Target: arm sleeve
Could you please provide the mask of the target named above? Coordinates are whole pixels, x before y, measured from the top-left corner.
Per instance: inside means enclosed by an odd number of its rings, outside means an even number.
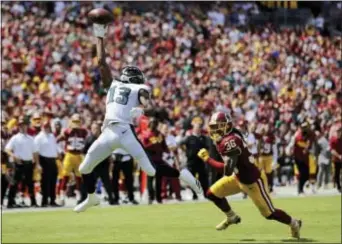
[[[215,159],[209,158],[207,162],[219,172],[223,172],[224,170],[224,163],[222,162],[216,161]]]

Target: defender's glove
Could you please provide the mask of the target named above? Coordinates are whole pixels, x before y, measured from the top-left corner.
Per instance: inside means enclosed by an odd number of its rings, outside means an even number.
[[[95,36],[97,37],[104,38],[108,28],[108,26],[94,23],[93,26],[93,31]]]
[[[207,162],[209,158],[209,153],[207,149],[203,148],[197,153],[197,156],[205,162]]]

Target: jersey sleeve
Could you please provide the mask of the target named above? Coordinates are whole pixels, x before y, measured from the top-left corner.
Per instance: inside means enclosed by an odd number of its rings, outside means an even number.
[[[220,162],[212,158],[209,158],[207,162],[219,172],[223,172],[224,170],[224,163],[222,162]]]
[[[221,143],[220,144],[220,150],[221,154],[229,157],[232,156],[237,156],[241,155],[242,151],[243,144],[242,140],[238,137],[234,135],[233,136],[229,136],[223,139]]]

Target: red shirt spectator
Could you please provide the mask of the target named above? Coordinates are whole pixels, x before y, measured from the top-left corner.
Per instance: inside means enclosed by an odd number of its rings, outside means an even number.
[[[330,145],[332,153],[332,158],[333,162],[337,162],[342,163],[342,135],[341,137],[342,132],[342,128],[341,126],[338,130],[338,135],[330,139]]]

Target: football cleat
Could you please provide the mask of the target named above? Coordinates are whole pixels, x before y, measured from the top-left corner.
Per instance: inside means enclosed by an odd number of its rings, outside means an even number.
[[[241,218],[237,215],[235,215],[235,216],[231,218],[227,217],[226,218],[226,219],[216,226],[216,230],[221,231],[221,230],[225,230],[229,226],[233,224],[239,224],[241,222]]]
[[[77,205],[74,209],[74,211],[78,213],[86,211],[89,208],[93,206],[96,206],[100,204],[100,199],[94,194],[88,194],[88,196],[86,200],[85,200],[81,203]]]
[[[293,238],[300,239],[300,230],[302,225],[302,221],[300,220],[296,220],[291,226],[291,234]]]

